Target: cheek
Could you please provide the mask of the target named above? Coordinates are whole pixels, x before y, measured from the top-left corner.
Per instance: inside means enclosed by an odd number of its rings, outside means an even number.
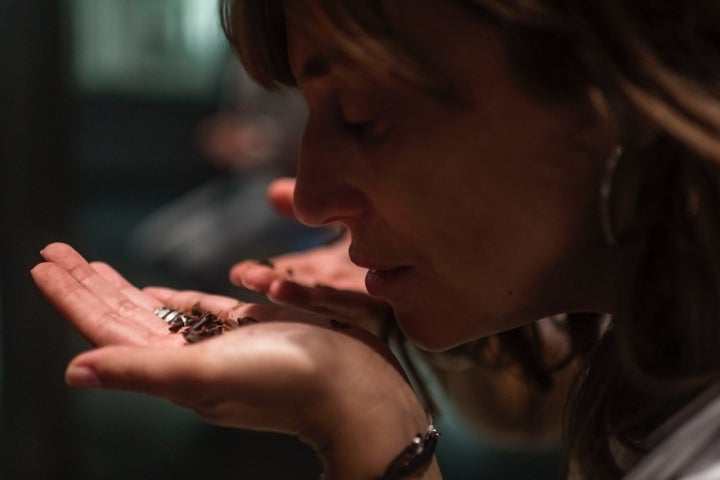
[[[490,317],[507,323],[511,327],[526,323],[557,312],[555,308],[560,304],[582,269],[576,265],[576,252],[583,251],[592,234],[588,236],[595,198],[590,194],[585,198],[565,199],[557,203],[538,202],[514,206],[516,208],[477,214],[480,222],[467,221],[467,236],[448,236],[445,249],[435,251],[434,263],[437,267],[437,280],[445,287],[449,287],[461,297],[468,299],[468,314],[482,318]]]

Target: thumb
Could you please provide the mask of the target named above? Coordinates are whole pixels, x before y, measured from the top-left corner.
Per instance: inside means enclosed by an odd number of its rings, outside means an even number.
[[[284,216],[295,220],[295,215],[293,209],[293,194],[295,186],[295,179],[291,178],[280,178],[273,181],[268,187],[267,194],[269,200],[274,209]]]
[[[172,399],[183,394],[177,390],[182,387],[186,390],[189,384],[198,383],[196,372],[202,371],[197,362],[202,359],[190,352],[191,348],[162,347],[111,346],[97,349],[80,355],[71,361],[65,373],[66,383],[71,386],[92,387],[131,391]]]

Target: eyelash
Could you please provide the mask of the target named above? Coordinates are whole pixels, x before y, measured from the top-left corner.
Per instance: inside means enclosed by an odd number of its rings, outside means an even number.
[[[378,129],[378,120],[370,120],[358,122],[352,122],[348,121],[343,118],[341,124],[344,131],[359,141],[371,141],[376,140],[380,137]]]

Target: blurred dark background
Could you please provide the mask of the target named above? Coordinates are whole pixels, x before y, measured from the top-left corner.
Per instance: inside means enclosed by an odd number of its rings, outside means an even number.
[[[128,236],[147,215],[191,190],[226,173],[211,167],[197,147],[198,124],[218,109],[228,54],[219,32],[214,0],[0,0],[0,153],[2,192],[2,270],[0,280],[2,361],[0,479],[63,479],[258,478],[317,478],[319,469],[313,453],[298,442],[283,436],[227,430],[206,425],[189,413],[165,402],[137,395],[68,389],[63,382],[63,369],[70,357],[88,347],[41,298],[30,281],[29,270],[38,260],[41,246],[58,239],[72,243],[89,258],[107,260],[140,285],[158,281],[180,287],[187,286],[175,277],[139,266],[128,246]]]
[[[0,478],[9,480],[92,479],[143,480],[171,478],[316,479],[320,470],[313,452],[297,441],[281,435],[236,431],[206,425],[189,412],[159,400],[138,395],[66,388],[62,374],[69,359],[89,346],[39,297],[28,272],[39,259],[38,251],[49,242],[60,240],[74,244],[87,258],[107,260],[137,285],[160,284],[253,297],[227,286],[226,269],[234,260],[262,257],[291,248],[311,245],[323,238],[269,218],[260,183],[249,184],[209,160],[198,139],[202,123],[227,105],[228,81],[238,78],[218,26],[215,0],[0,0],[0,160],[2,248],[0,252]],[[557,451],[516,452],[493,448],[464,427],[462,421],[451,414],[441,418],[440,458],[448,479],[560,479],[563,464]],[[215,245],[206,234],[221,225],[236,225],[227,245],[239,245],[243,229],[262,231],[260,241],[229,249],[228,256],[202,256],[195,260],[208,267],[202,271],[167,261],[189,259],[180,250],[139,254],[159,233],[162,241],[182,233],[151,220],[155,235],[138,236],[138,228],[169,205],[180,206],[168,216],[187,222],[192,215],[202,227],[197,246]],[[215,217],[212,207],[220,205],[228,210]]]

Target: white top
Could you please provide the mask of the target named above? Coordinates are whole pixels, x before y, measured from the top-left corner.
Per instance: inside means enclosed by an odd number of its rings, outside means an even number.
[[[651,452],[638,462],[635,467],[623,478],[628,480],[720,480],[720,384],[716,384],[707,390],[667,422],[649,439],[652,444],[652,438],[663,438]]]

